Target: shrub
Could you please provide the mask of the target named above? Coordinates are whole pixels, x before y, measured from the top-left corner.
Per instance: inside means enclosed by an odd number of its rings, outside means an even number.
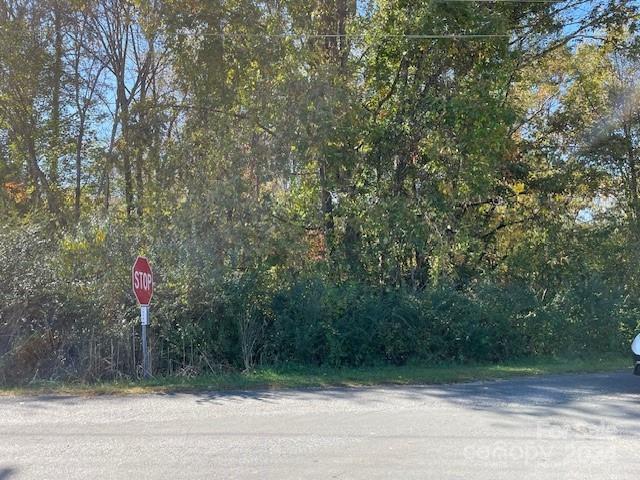
[[[446,284],[419,292],[337,279],[322,271],[288,272],[268,268],[268,264],[244,261],[244,266],[212,260],[210,253],[218,248],[216,238],[186,238],[192,234],[171,232],[157,239],[152,248],[144,248],[144,226],[135,227],[113,220],[108,223],[88,223],[72,234],[52,235],[46,226],[4,227],[0,234],[0,371],[0,382],[17,382],[40,378],[71,378],[89,380],[140,375],[138,311],[128,283],[131,260],[143,249],[152,257],[157,284],[151,316],[150,343],[153,370],[158,373],[190,375],[227,368],[249,369],[256,365],[289,363],[340,366],[387,364],[487,361],[496,362],[528,355],[624,351],[638,326],[638,305],[624,288],[594,273],[569,282],[552,294],[536,295],[529,285],[487,280],[461,288]]]

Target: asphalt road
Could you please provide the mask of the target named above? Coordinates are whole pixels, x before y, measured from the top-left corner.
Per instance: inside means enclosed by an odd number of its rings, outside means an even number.
[[[640,474],[640,378],[625,372],[612,374],[557,376],[443,386],[430,386],[157,395],[94,398],[60,397],[0,398],[0,479],[175,478],[264,478],[461,479],[637,479]]]

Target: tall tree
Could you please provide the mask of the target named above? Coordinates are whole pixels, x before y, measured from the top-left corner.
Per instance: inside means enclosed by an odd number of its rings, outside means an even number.
[[[33,203],[37,206],[44,198],[48,209],[59,222],[64,220],[60,199],[57,194],[56,175],[52,179],[41,167],[41,160],[44,154],[47,136],[47,119],[50,113],[48,109],[50,102],[49,66],[51,58],[47,34],[48,19],[46,5],[26,0],[25,1],[0,4],[0,23],[3,27],[0,32],[2,46],[0,50],[0,116],[6,121],[13,148],[13,154],[18,156],[23,162],[34,192]]]

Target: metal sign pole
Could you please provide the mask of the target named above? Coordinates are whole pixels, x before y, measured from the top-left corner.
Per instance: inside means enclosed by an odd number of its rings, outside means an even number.
[[[142,305],[141,308],[142,344],[143,366],[143,378],[149,378],[150,376],[149,361],[147,343],[147,327],[149,319],[149,305]]]
[[[132,277],[132,289],[137,301],[140,306],[141,328],[141,337],[143,361],[143,377],[148,379],[151,375],[150,358],[147,345],[147,327],[149,323],[149,307],[153,292],[154,283],[152,270],[147,257],[138,256],[135,261],[131,269]]]

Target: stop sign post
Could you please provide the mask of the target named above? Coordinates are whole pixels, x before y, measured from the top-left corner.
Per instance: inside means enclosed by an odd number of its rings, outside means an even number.
[[[146,379],[150,376],[149,361],[147,347],[147,327],[149,320],[149,307],[153,293],[153,275],[150,264],[147,258],[138,255],[132,267],[132,286],[134,294],[140,306],[141,315],[142,337],[143,371],[143,375]]]

